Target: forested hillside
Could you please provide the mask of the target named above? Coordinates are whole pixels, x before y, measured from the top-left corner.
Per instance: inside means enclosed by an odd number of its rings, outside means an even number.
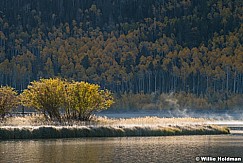
[[[243,94],[243,5],[242,0],[0,0],[0,81],[2,85],[9,85],[21,91],[33,80],[58,76],[79,81],[86,81],[98,84],[119,94],[126,92],[137,93],[164,93],[184,91],[199,96],[214,92],[239,94]]]

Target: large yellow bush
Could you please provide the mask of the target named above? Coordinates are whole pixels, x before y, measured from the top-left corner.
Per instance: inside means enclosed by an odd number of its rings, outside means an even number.
[[[21,95],[21,101],[24,106],[32,107],[39,111],[42,111],[45,115],[50,117],[52,119],[56,119],[61,120],[61,116],[70,119],[71,118],[76,118],[80,120],[90,120],[91,114],[95,111],[103,110],[109,108],[113,102],[113,98],[111,93],[107,90],[101,90],[99,85],[87,83],[88,82],[69,82],[57,78],[55,79],[42,79],[39,81],[35,81],[30,84],[27,89],[25,89]]]

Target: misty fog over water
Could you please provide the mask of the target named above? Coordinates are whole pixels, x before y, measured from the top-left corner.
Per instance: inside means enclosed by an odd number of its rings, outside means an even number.
[[[228,120],[226,121],[233,120],[243,120],[243,111],[239,109],[235,109],[233,110],[229,109],[227,110],[223,109],[213,110],[207,109],[209,110],[195,109],[168,109],[164,110],[142,110],[126,111],[122,110],[122,111],[113,110],[109,111],[104,111],[96,113],[95,115],[100,116],[105,116],[109,118],[132,118],[139,117],[154,116],[163,118],[173,118],[171,117],[179,118],[183,117],[202,118],[211,119],[223,121],[224,120]]]

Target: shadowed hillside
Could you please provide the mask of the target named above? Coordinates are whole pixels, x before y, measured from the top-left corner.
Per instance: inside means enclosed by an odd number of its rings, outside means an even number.
[[[21,91],[33,80],[58,76],[79,81],[86,81],[99,84],[103,88],[108,88],[119,95],[124,93],[141,94],[180,92],[184,92],[192,94],[199,98],[204,98],[227,101],[230,96],[243,93],[243,49],[242,45],[243,35],[242,12],[243,8],[241,0],[221,0],[217,1],[209,0],[119,0],[104,1],[74,0],[1,0],[0,5],[0,79],[1,85],[9,85]],[[216,101],[209,101],[211,105]]]

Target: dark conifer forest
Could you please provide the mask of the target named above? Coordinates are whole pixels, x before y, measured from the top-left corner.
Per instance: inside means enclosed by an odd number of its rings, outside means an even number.
[[[59,77],[79,81],[85,81],[98,84],[103,88],[107,88],[118,95],[126,93],[137,94],[149,94],[154,93],[158,94],[176,92],[184,92],[201,98],[219,93],[225,98],[234,94],[243,95],[243,5],[242,0],[0,0],[0,79],[1,85],[8,85],[14,87],[20,92],[32,81],[42,78]]]

